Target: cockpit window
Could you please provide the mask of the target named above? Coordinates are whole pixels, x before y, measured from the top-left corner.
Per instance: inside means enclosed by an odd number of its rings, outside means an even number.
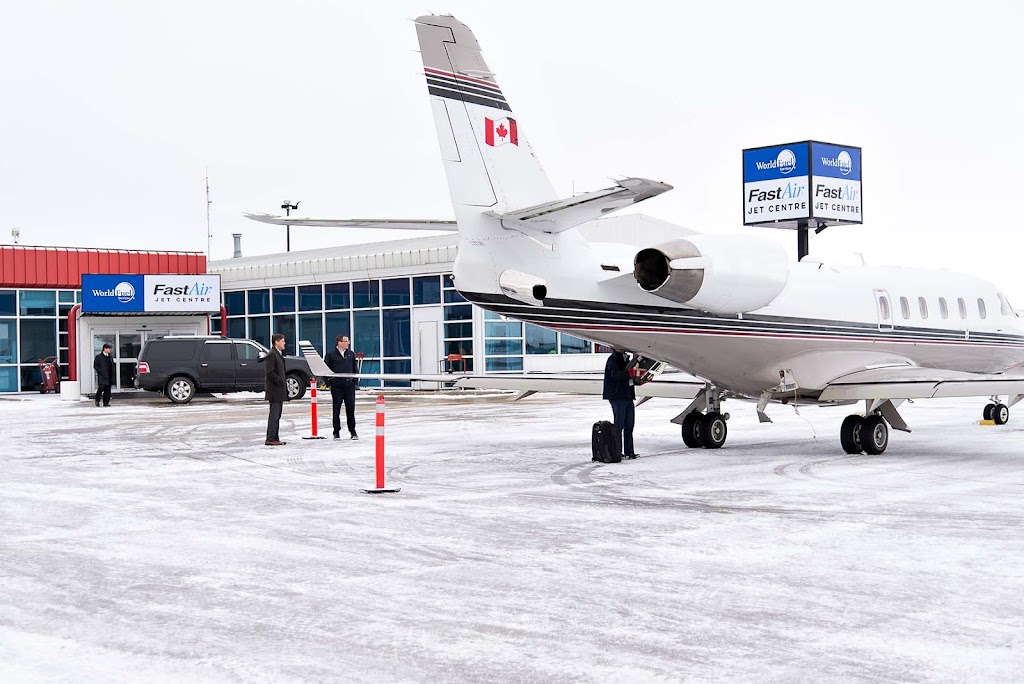
[[[1013,310],[1010,304],[1005,296],[1001,293],[997,293],[997,296],[1000,303],[1000,311],[1003,316],[1014,316]]]

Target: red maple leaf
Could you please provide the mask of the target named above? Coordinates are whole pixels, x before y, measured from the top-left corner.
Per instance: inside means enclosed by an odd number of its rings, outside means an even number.
[[[502,122],[495,131],[500,138],[504,138],[508,134],[508,130],[507,130]]]

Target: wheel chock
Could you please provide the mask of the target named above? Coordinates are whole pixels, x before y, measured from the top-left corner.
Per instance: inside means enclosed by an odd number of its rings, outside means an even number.
[[[980,420],[978,424],[984,426],[992,426],[996,425],[995,421],[993,420]]]

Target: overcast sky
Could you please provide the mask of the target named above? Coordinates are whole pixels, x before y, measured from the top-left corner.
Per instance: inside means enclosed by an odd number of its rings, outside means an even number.
[[[473,28],[521,125],[561,195],[608,186],[609,177],[642,176],[672,183],[675,190],[640,206],[649,215],[710,233],[742,230],[741,149],[809,138],[863,147],[865,225],[829,229],[812,242],[812,254],[831,261],[897,264],[951,268],[989,277],[1024,307],[1024,276],[1021,272],[1024,189],[1023,3],[992,0],[973,2],[664,2],[371,3],[281,0],[141,2],[34,1],[5,5],[0,40],[0,242],[11,243],[10,229],[20,228],[22,244],[207,251],[204,174],[208,167],[212,199],[213,259],[231,257],[232,232],[241,232],[246,256],[284,251],[284,229],[246,221],[242,211],[280,212],[282,200],[301,201],[299,215],[369,218],[452,218],[411,19],[428,12],[451,13]],[[373,240],[379,232],[292,228],[293,250]],[[795,233],[776,231],[795,255]]]

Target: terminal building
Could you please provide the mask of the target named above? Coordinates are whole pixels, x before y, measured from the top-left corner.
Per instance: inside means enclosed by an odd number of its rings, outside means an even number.
[[[252,339],[269,348],[272,333],[284,334],[287,354],[295,354],[298,340],[309,340],[322,355],[333,346],[336,335],[348,335],[366,373],[433,374],[446,371],[484,373],[602,371],[608,349],[590,341],[494,315],[462,300],[451,276],[459,235],[449,234],[206,262],[204,254],[192,252],[145,252],[44,247],[2,246],[0,265],[0,392],[37,391],[40,386],[39,360],[54,354],[60,358],[62,380],[76,382],[82,394],[94,391],[92,359],[105,341],[114,346],[119,391],[132,390],[138,353],[147,339],[168,334],[211,334]],[[203,310],[126,310],[118,305],[82,310],[82,277],[108,276],[115,281],[164,274],[217,276],[220,304]],[[618,217],[608,217],[584,226],[583,235],[594,242],[633,244]],[[675,226],[643,216],[628,217],[645,222],[644,242],[667,240],[688,233]],[[408,382],[363,380],[362,386],[408,386]],[[417,389],[437,386],[417,383]]]

